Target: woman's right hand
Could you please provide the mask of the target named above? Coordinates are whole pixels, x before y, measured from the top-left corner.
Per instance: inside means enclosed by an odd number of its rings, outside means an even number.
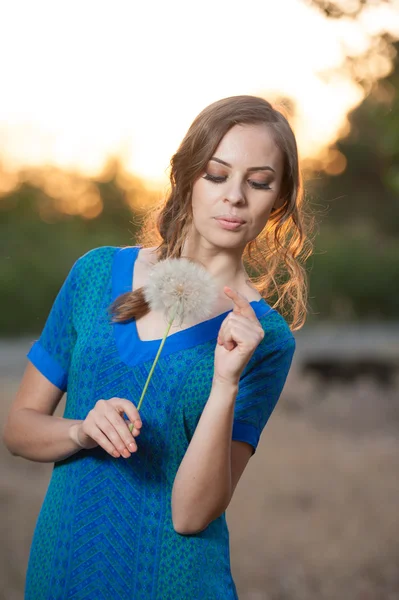
[[[142,424],[140,416],[136,408],[132,402],[126,399],[114,397],[108,400],[98,400],[95,406],[88,414],[85,420],[79,423],[72,425],[70,429],[70,437],[77,445],[83,449],[89,449],[100,446],[113,457],[118,458],[121,456],[128,459],[137,449],[135,438],[139,435]],[[123,416],[124,412],[130,420],[125,420]],[[129,429],[129,424],[133,424],[132,433]]]

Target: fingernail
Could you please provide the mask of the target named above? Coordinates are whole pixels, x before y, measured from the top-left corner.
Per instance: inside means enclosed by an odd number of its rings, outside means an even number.
[[[112,453],[115,458],[117,458],[121,455],[116,451],[112,451],[114,452]]]
[[[130,443],[128,447],[131,452],[134,452],[136,449],[136,445],[134,443]]]

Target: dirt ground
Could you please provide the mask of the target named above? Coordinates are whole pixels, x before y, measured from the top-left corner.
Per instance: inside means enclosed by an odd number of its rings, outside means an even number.
[[[313,378],[301,376],[295,362],[280,401],[262,436],[260,445],[240,483],[228,512],[231,540],[232,569],[241,600],[399,600],[399,380],[389,387],[381,387],[367,378],[350,383],[322,385]],[[25,570],[35,522],[51,472],[51,465],[37,464],[13,457],[0,445],[1,482],[0,486],[1,600],[22,600]],[[0,345],[0,424],[3,423],[24,366],[24,354],[28,346],[22,341]]]

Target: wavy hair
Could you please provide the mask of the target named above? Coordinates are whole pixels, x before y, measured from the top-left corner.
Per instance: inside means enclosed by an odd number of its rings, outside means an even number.
[[[152,211],[145,222],[139,241],[145,246],[157,246],[158,260],[181,257],[184,243],[192,221],[192,206],[191,202],[193,185],[203,172],[225,134],[235,125],[249,125],[266,124],[282,154],[284,166],[279,201],[280,207],[272,212],[262,232],[245,247],[243,259],[253,284],[268,303],[285,317],[292,330],[299,329],[305,322],[307,311],[307,280],[304,263],[311,253],[312,245],[308,235],[313,221],[304,211],[304,196],[295,136],[285,115],[262,98],[244,95],[226,98],[209,105],[196,117],[176,152],[171,159],[170,186],[169,194],[161,207],[156,209],[157,218]],[[120,296],[111,307],[114,321],[121,322],[134,318],[138,319],[150,311],[141,288]]]

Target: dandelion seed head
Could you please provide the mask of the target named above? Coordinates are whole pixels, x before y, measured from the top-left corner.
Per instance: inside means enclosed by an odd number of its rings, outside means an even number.
[[[178,324],[200,322],[210,316],[218,295],[217,284],[211,275],[201,266],[187,259],[182,258],[178,259],[166,259],[157,263],[151,270],[148,282],[144,289],[144,295],[152,311],[163,311],[168,321],[177,310],[175,319]]]

